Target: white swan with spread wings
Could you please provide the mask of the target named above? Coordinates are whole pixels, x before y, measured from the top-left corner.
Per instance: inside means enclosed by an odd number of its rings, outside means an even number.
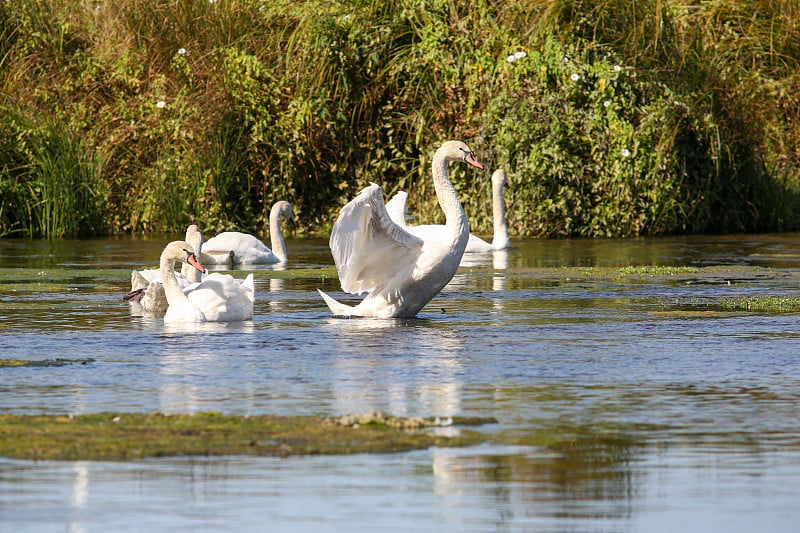
[[[358,305],[350,306],[339,302],[320,290],[321,295],[334,315],[383,318],[414,317],[451,280],[457,269],[469,237],[469,228],[466,216],[448,176],[448,162],[461,161],[482,170],[482,166],[465,143],[458,141],[447,141],[437,150],[433,158],[433,181],[439,203],[445,214],[445,224],[437,226],[422,238],[392,221],[386,209],[381,188],[375,184],[368,186],[354,199],[343,207],[334,226],[329,243],[343,291],[354,294],[368,293]]]

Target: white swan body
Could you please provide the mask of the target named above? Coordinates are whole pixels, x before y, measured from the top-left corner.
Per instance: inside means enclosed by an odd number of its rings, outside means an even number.
[[[184,289],[179,286],[174,270],[175,261],[188,262],[204,273],[204,269],[199,264],[189,244],[181,241],[175,241],[168,244],[161,256],[160,267],[164,289],[169,306],[164,317],[164,322],[223,322],[248,320],[252,318],[255,292],[252,273],[245,280],[240,281],[227,274],[214,273],[207,276],[200,282]]]
[[[492,243],[488,243],[470,232],[465,253],[488,253],[494,251],[507,249],[511,246],[505,216],[504,189],[507,183],[505,169],[496,169],[492,176],[493,222],[494,234]],[[407,215],[406,210],[407,193],[400,191],[387,203],[387,210],[393,221],[418,237],[425,238],[432,232],[436,232],[437,225],[426,225],[410,226],[406,224]]]
[[[223,232],[205,242],[202,247],[201,258],[206,264],[220,264],[224,265],[237,264],[269,264],[287,262],[287,252],[285,242],[281,230],[281,219],[284,218],[292,224],[294,220],[293,209],[290,203],[285,201],[279,201],[272,208],[270,214],[270,235],[271,249],[255,236],[239,232]]]
[[[469,233],[466,216],[454,189],[447,176],[447,164],[452,161],[462,161],[483,170],[466,144],[459,141],[448,141],[437,150],[433,158],[433,181],[439,203],[445,214],[446,223],[439,226],[424,238],[418,237],[392,221],[386,209],[381,189],[378,185],[372,183],[342,209],[332,231],[329,243],[343,291],[354,294],[368,293],[356,307],[342,304],[320,290],[319,292],[334,315],[383,318],[414,317],[451,280],[457,269],[465,248]]]

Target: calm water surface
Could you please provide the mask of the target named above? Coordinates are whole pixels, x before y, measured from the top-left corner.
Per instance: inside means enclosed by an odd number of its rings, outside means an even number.
[[[0,461],[0,523],[3,531],[469,531],[793,531],[800,516],[800,314],[729,311],[720,302],[744,296],[800,296],[800,235],[787,234],[623,240],[518,241],[509,253],[474,257],[415,320],[332,319],[315,290],[322,287],[344,301],[325,240],[290,240],[290,264],[283,270],[265,266],[257,270],[255,319],[244,323],[173,327],[141,317],[120,298],[130,287],[130,269],[154,266],[167,238],[55,241],[0,240],[0,358],[72,362],[62,366],[0,368],[0,413],[78,414],[111,411],[186,413],[212,410],[232,414],[336,415],[378,409],[402,416],[492,415],[500,423],[483,427],[487,443],[464,449],[433,449],[400,454],[329,457],[158,459],[129,463]],[[593,267],[612,268],[641,265],[709,267],[709,275],[597,276]]]

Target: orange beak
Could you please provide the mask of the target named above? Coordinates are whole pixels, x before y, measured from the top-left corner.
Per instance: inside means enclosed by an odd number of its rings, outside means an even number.
[[[464,161],[470,165],[475,167],[481,170],[485,170],[483,166],[477,161],[473,153],[471,152],[470,152],[465,155]]]
[[[202,273],[206,273],[206,271],[202,265],[200,263],[197,258],[195,254],[191,253],[187,256],[187,262],[195,268]]]

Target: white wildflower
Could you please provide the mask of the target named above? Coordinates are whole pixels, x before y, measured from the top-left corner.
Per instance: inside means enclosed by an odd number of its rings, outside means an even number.
[[[568,55],[564,55],[562,59],[562,63],[565,64],[569,63],[571,59],[570,58]]]
[[[510,55],[506,58],[507,62],[512,63],[517,60],[514,54]]]
[[[611,105],[611,101],[610,100],[606,100],[603,102],[603,106],[606,108],[607,108]]]
[[[580,81],[579,80],[580,78],[579,74],[575,73],[574,72],[571,76],[571,80],[574,82]]]
[[[620,72],[622,69],[623,68],[619,65],[614,65],[613,70],[616,72]]]
[[[181,48],[176,52],[180,55],[184,55],[186,53],[186,49],[185,48]]]
[[[527,53],[523,51],[519,51],[514,53],[514,56],[517,60],[525,58],[527,55]]]
[[[631,154],[631,153],[627,148],[623,148],[621,151],[621,155],[625,158],[629,157]]]
[[[156,107],[160,109],[165,107],[166,103],[164,100],[161,100],[156,103]]]

